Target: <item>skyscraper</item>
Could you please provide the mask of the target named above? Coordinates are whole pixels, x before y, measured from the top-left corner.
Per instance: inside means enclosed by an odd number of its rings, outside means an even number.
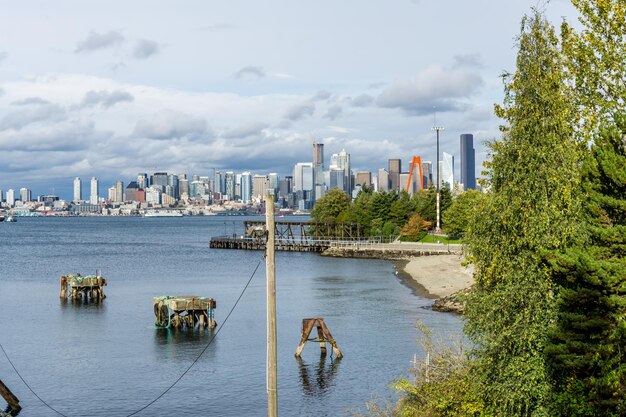
[[[144,190],[150,185],[148,182],[148,177],[147,173],[139,173],[137,179],[137,188],[144,189]]]
[[[92,177],[90,185],[91,185],[90,190],[90,203],[95,205],[99,203],[99,182],[97,178],[96,177]]]
[[[251,202],[253,189],[252,184],[252,176],[250,172],[242,172],[240,181],[241,195],[241,199],[243,203],[247,203]]]
[[[26,188],[21,188],[20,191],[20,200],[23,202],[27,202],[31,201],[32,197],[32,195],[31,190],[30,190]]]
[[[253,195],[261,198],[266,195],[267,195],[268,191],[268,177],[264,175],[254,175],[252,179],[252,183]]]
[[[293,192],[301,191],[311,193],[313,189],[313,164],[309,162],[304,163],[297,163],[294,168],[293,183]]]
[[[8,189],[6,193],[6,202],[8,206],[9,207],[13,207],[15,204],[15,191],[12,189]]]
[[[314,192],[314,196],[315,202],[323,196],[325,192],[324,175],[324,158],[323,154],[324,150],[324,145],[321,143],[317,143],[313,142],[313,174]]]
[[[400,183],[401,163],[401,159],[388,159],[388,171],[389,181],[390,184],[388,189],[398,191],[400,188]]]
[[[224,174],[225,185],[225,194],[231,202],[235,200],[235,176],[234,172],[230,171],[229,171]]]
[[[381,167],[378,171],[378,191],[381,192],[385,192],[389,190],[389,175],[388,171]]]
[[[343,149],[339,153],[337,159],[337,166],[339,169],[343,169],[344,173],[344,191],[350,196],[353,188],[351,167],[350,162],[350,154],[345,151],[347,150]]]
[[[476,188],[475,169],[475,151],[473,147],[473,134],[460,134],[461,172],[461,182],[463,183],[465,190]]]
[[[81,178],[77,177],[74,179],[73,186],[73,202],[76,203],[80,202],[82,199],[82,183]]]
[[[115,201],[118,202],[123,202],[124,200],[124,185],[123,181],[119,180],[116,182],[115,189],[116,189],[115,194]]]
[[[430,161],[425,161],[423,162],[422,163],[422,173],[423,187],[421,187],[425,190],[428,189],[433,182],[432,177],[432,162]]]
[[[440,161],[441,167],[441,187],[445,186],[447,184],[448,189],[452,190],[454,185],[454,159],[453,155],[443,152],[443,159],[444,160]]]
[[[159,192],[164,192],[165,188],[168,184],[168,174],[165,172],[156,172],[152,177],[152,181],[151,186],[156,187],[161,191]]]

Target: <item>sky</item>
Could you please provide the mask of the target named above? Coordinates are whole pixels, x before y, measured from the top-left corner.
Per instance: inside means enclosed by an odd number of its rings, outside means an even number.
[[[456,175],[460,172],[459,134],[473,133],[478,177],[487,154],[484,142],[499,138],[499,121],[493,114],[493,105],[503,100],[502,72],[515,70],[516,41],[522,16],[538,5],[554,24],[577,19],[576,11],[567,0],[408,0],[226,1],[190,0],[166,1],[0,0],[0,190],[30,188],[34,195],[53,194],[71,200],[72,180],[78,175],[85,183],[95,176],[101,180],[101,193],[120,179],[126,184],[143,171],[213,175],[213,170],[290,175],[296,162],[311,162],[313,141],[324,143],[326,166],[332,154],[344,149],[350,154],[353,171],[385,169],[389,158],[401,158],[405,171],[413,154],[435,162],[436,155],[435,124],[446,129],[440,133],[440,150],[454,155]]]

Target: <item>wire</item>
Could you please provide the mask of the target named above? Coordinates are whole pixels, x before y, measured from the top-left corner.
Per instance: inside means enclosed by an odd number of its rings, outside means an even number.
[[[252,274],[248,280],[239,296],[225,318],[222,324],[200,353],[188,367],[173,383],[154,399],[139,409],[125,416],[130,417],[135,415],[146,409],[156,402],[171,390],[191,369],[198,361],[212,343],[223,328],[240,301],[260,266],[264,258],[263,256],[259,261]],[[35,397],[41,401],[44,405],[62,417],[70,417],[56,409],[43,400],[29,385],[19,372],[9,357],[2,344],[0,342],[0,347],[11,366],[18,376]]]

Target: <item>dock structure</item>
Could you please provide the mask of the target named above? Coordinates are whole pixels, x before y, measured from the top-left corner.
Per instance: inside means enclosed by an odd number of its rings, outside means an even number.
[[[216,306],[216,301],[211,298],[196,296],[158,296],[153,298],[153,306],[156,319],[155,326],[162,328],[183,328],[194,329],[197,325],[200,329],[209,328],[216,328],[216,323],[214,313]]]
[[[103,300],[107,297],[104,293],[104,288],[107,284],[106,280],[104,277],[97,275],[82,276],[79,274],[73,275],[66,275],[60,277],[60,298],[65,300],[69,297],[72,301],[88,301],[99,302]]]
[[[308,341],[314,342],[318,342],[320,346],[321,355],[326,355],[327,352],[326,343],[330,344],[338,360],[344,357],[336,343],[325,323],[323,318],[306,318],[302,320],[302,334],[300,343],[296,350],[295,354],[296,358],[300,357],[305,345]],[[317,338],[311,338],[309,337],[314,327],[316,327],[318,336]]]
[[[322,252],[329,248],[332,242],[337,240],[348,241],[357,241],[363,239],[360,225],[355,223],[291,222],[275,222],[274,232],[275,250],[298,252]],[[209,244],[210,248],[230,249],[264,250],[266,246],[267,234],[263,232],[266,223],[260,221],[244,221],[245,234],[237,235],[212,237]]]
[[[0,379],[0,395],[7,402],[8,406],[4,413],[5,415],[10,416],[17,416],[21,410],[21,406],[19,404],[19,400]],[[0,410],[0,414],[4,414],[1,411]]]

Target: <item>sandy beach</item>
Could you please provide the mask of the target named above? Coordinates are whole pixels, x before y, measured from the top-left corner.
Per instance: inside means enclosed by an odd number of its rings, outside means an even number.
[[[461,265],[464,260],[463,256],[457,255],[437,255],[435,256],[422,256],[412,258],[403,268],[405,273],[412,277],[417,283],[424,287],[428,294],[434,297],[444,297],[471,286],[473,282],[473,265],[466,266]]]

